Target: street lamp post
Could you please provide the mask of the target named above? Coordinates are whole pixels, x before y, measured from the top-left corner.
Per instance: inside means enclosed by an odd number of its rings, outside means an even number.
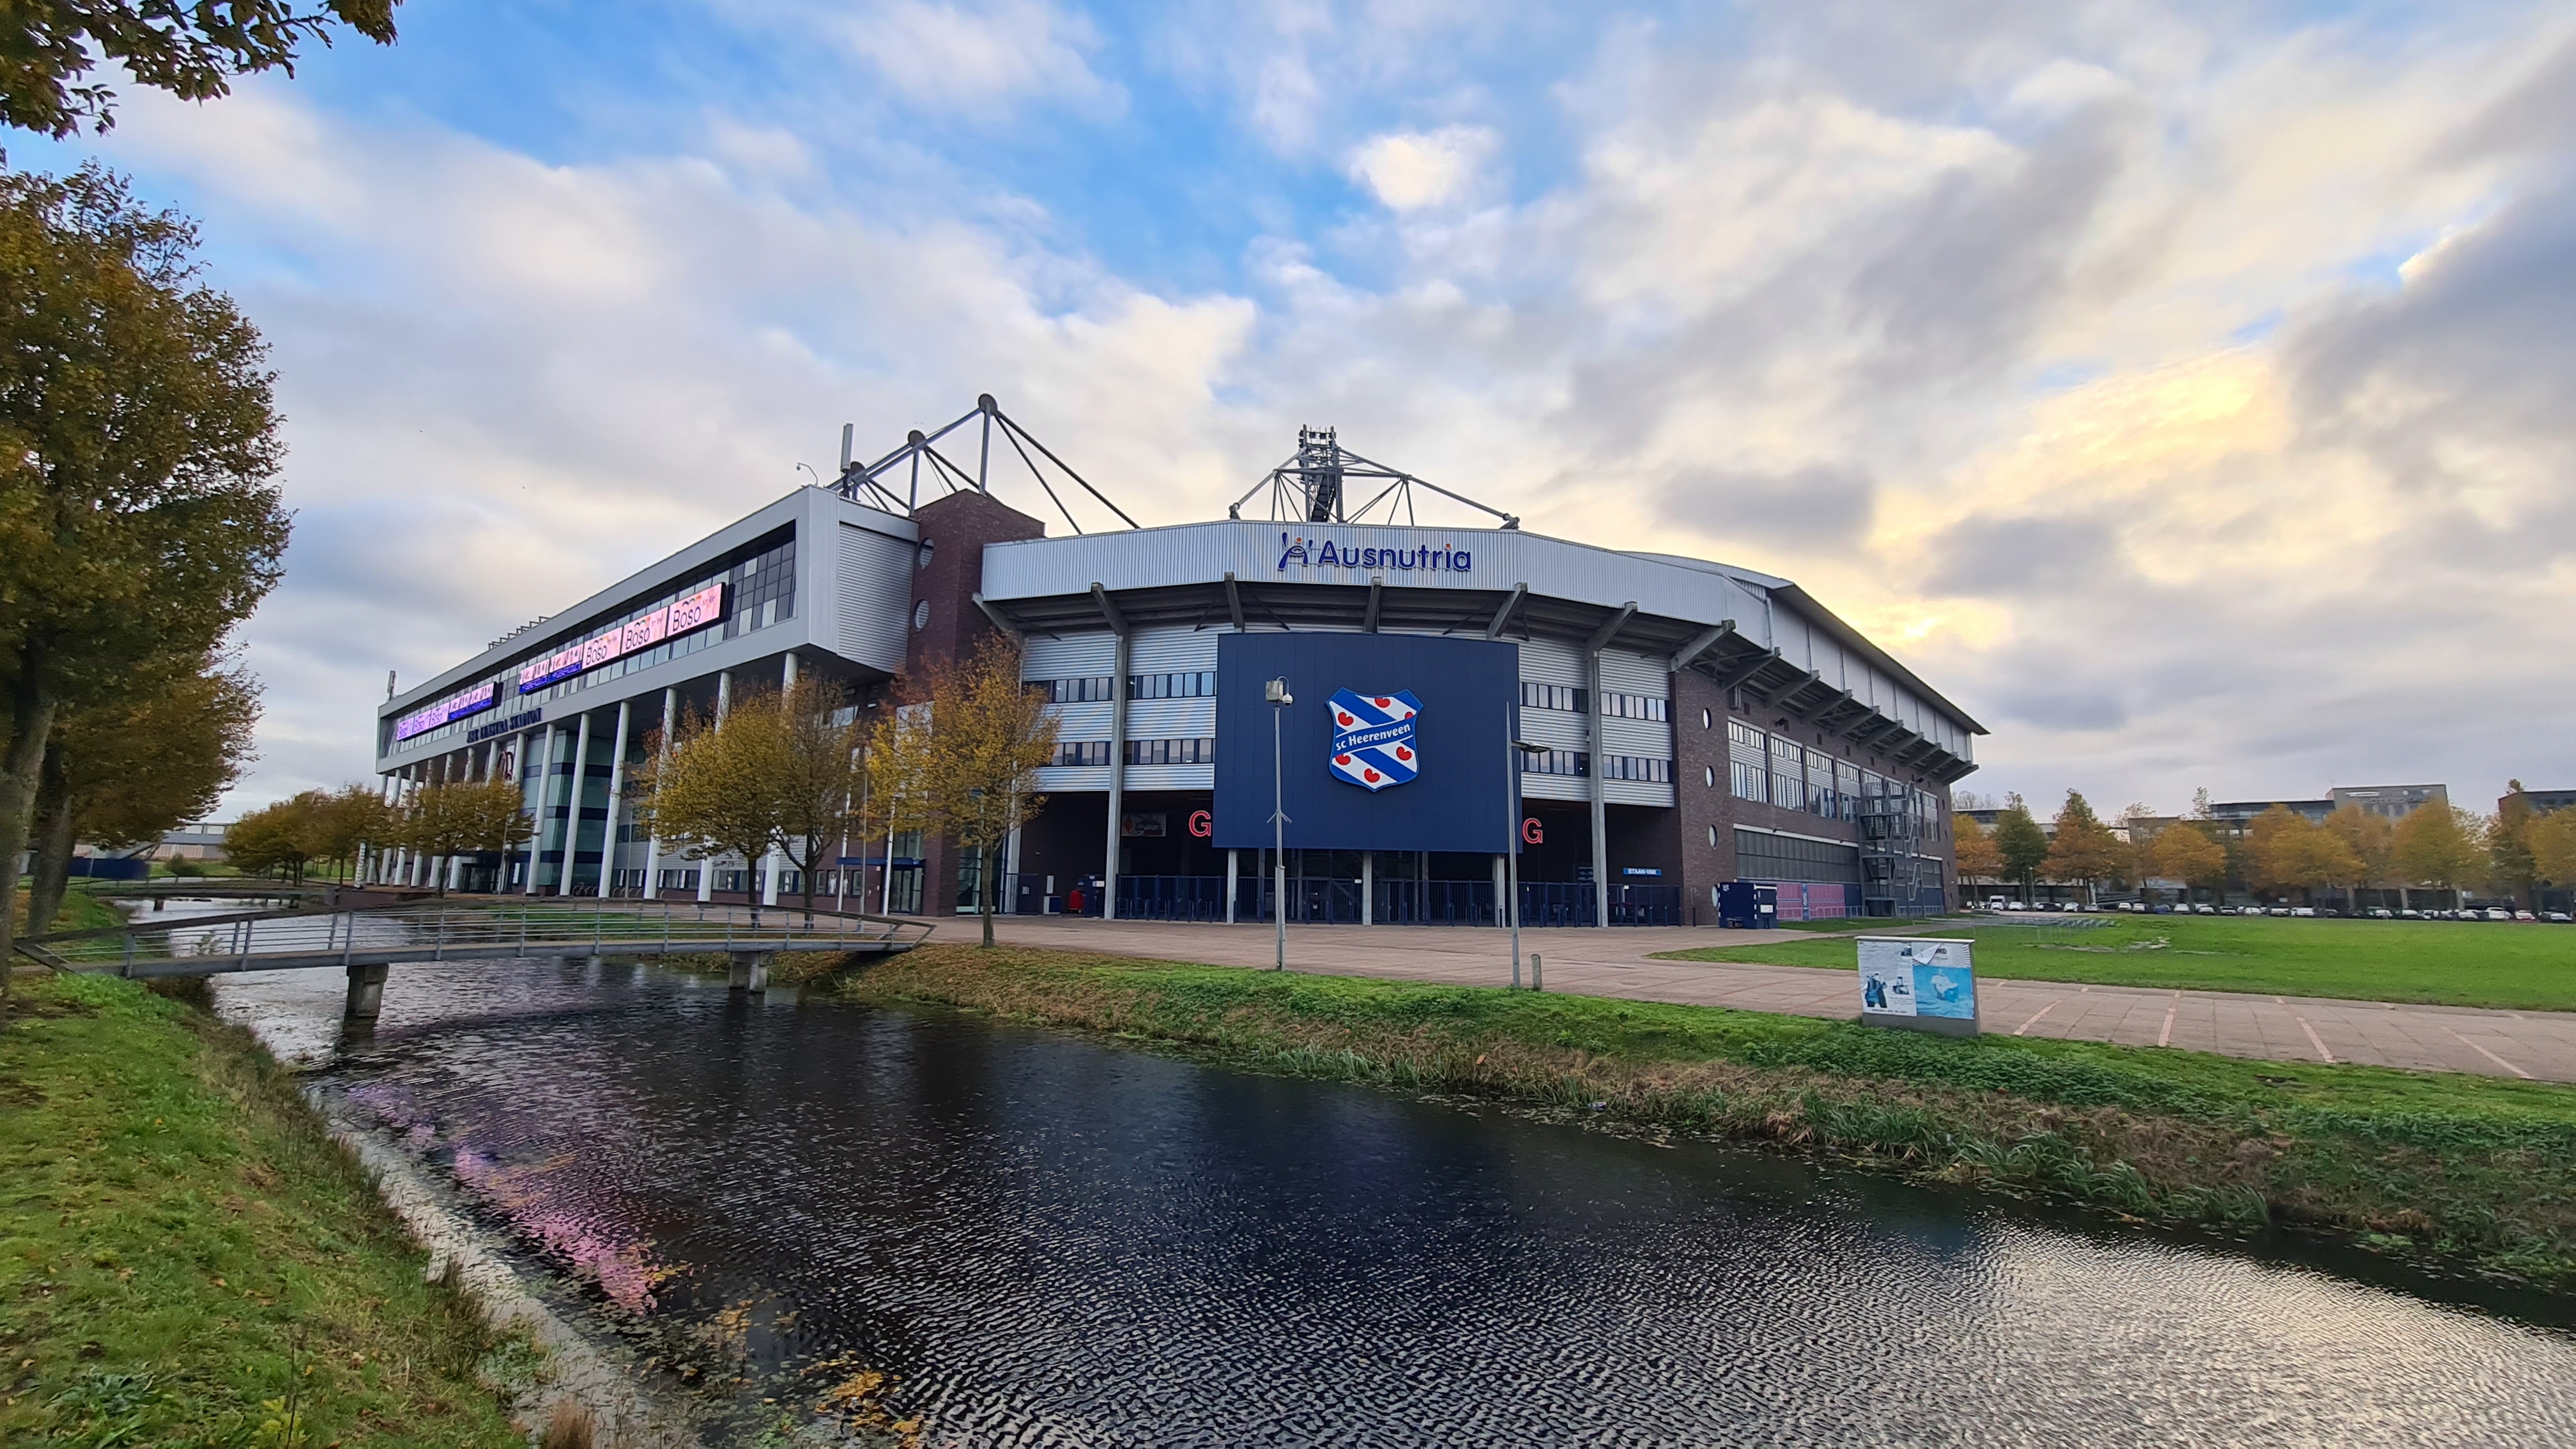
[[[1522,986],[1520,931],[1517,889],[1517,860],[1521,826],[1520,803],[1516,786],[1519,767],[1525,755],[1540,752],[1541,747],[1507,737],[1506,804],[1507,808],[1506,897],[1504,904],[1511,937],[1512,971],[1511,985],[1516,989]]]
[[[1265,682],[1265,698],[1273,707],[1274,731],[1274,809],[1272,820],[1274,827],[1275,892],[1274,899],[1275,953],[1274,970],[1285,970],[1285,913],[1287,882],[1284,853],[1284,826],[1288,819],[1284,812],[1284,777],[1281,721],[1285,710],[1295,702],[1284,677]]]

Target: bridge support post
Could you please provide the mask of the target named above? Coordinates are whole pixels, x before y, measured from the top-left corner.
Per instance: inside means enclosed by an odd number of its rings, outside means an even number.
[[[729,989],[738,992],[765,993],[771,957],[766,953],[738,953],[731,957]]]
[[[373,1024],[380,1015],[383,990],[389,968],[383,964],[353,965],[346,967],[347,991],[344,1019],[349,1022]]]

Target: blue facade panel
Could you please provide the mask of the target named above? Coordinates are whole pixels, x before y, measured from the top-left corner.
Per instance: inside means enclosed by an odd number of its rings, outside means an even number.
[[[1518,727],[1519,650],[1514,644],[1413,635],[1318,633],[1227,634],[1219,640],[1213,845],[1219,848],[1255,849],[1273,843],[1272,706],[1264,701],[1264,681],[1285,677],[1297,702],[1284,710],[1280,780],[1287,815],[1286,844],[1292,848],[1498,853],[1511,848],[1520,809],[1508,751]],[[1332,695],[1344,689],[1370,698],[1406,693],[1419,703],[1409,747],[1419,754],[1414,779],[1372,790],[1335,772]]]

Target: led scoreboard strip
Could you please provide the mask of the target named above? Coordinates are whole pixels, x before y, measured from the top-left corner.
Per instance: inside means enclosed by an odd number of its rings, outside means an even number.
[[[450,722],[494,707],[497,702],[497,682],[487,681],[398,719],[393,736],[397,742],[404,741]]]
[[[526,664],[519,672],[518,693],[526,694],[653,646],[720,623],[726,617],[725,604],[728,585],[719,582],[611,630]]]

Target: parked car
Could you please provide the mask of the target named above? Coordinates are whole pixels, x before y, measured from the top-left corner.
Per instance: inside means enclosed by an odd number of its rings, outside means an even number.
[[[2538,919],[2534,912],[2523,910],[2516,910],[2513,914],[2513,919],[2520,922],[2532,922]]]
[[[2425,919],[2425,913],[2414,908],[2404,908],[2398,914],[2401,919]]]
[[[2317,908],[2301,906],[2289,909],[2286,914],[2295,917],[2313,918],[2319,915]]]
[[[2500,908],[2489,907],[2484,911],[2484,918],[2490,921],[2510,921],[2516,918],[2514,913]]]
[[[2192,908],[2196,914],[2207,915],[2219,914],[2220,907],[2209,903],[2199,903]]]
[[[2394,913],[2388,908],[2380,907],[2368,909],[2367,916],[2372,919],[2394,919]]]
[[[2576,916],[2571,916],[2570,913],[2553,911],[2542,913],[2542,918],[2546,921],[2556,923],[2576,923]]]

